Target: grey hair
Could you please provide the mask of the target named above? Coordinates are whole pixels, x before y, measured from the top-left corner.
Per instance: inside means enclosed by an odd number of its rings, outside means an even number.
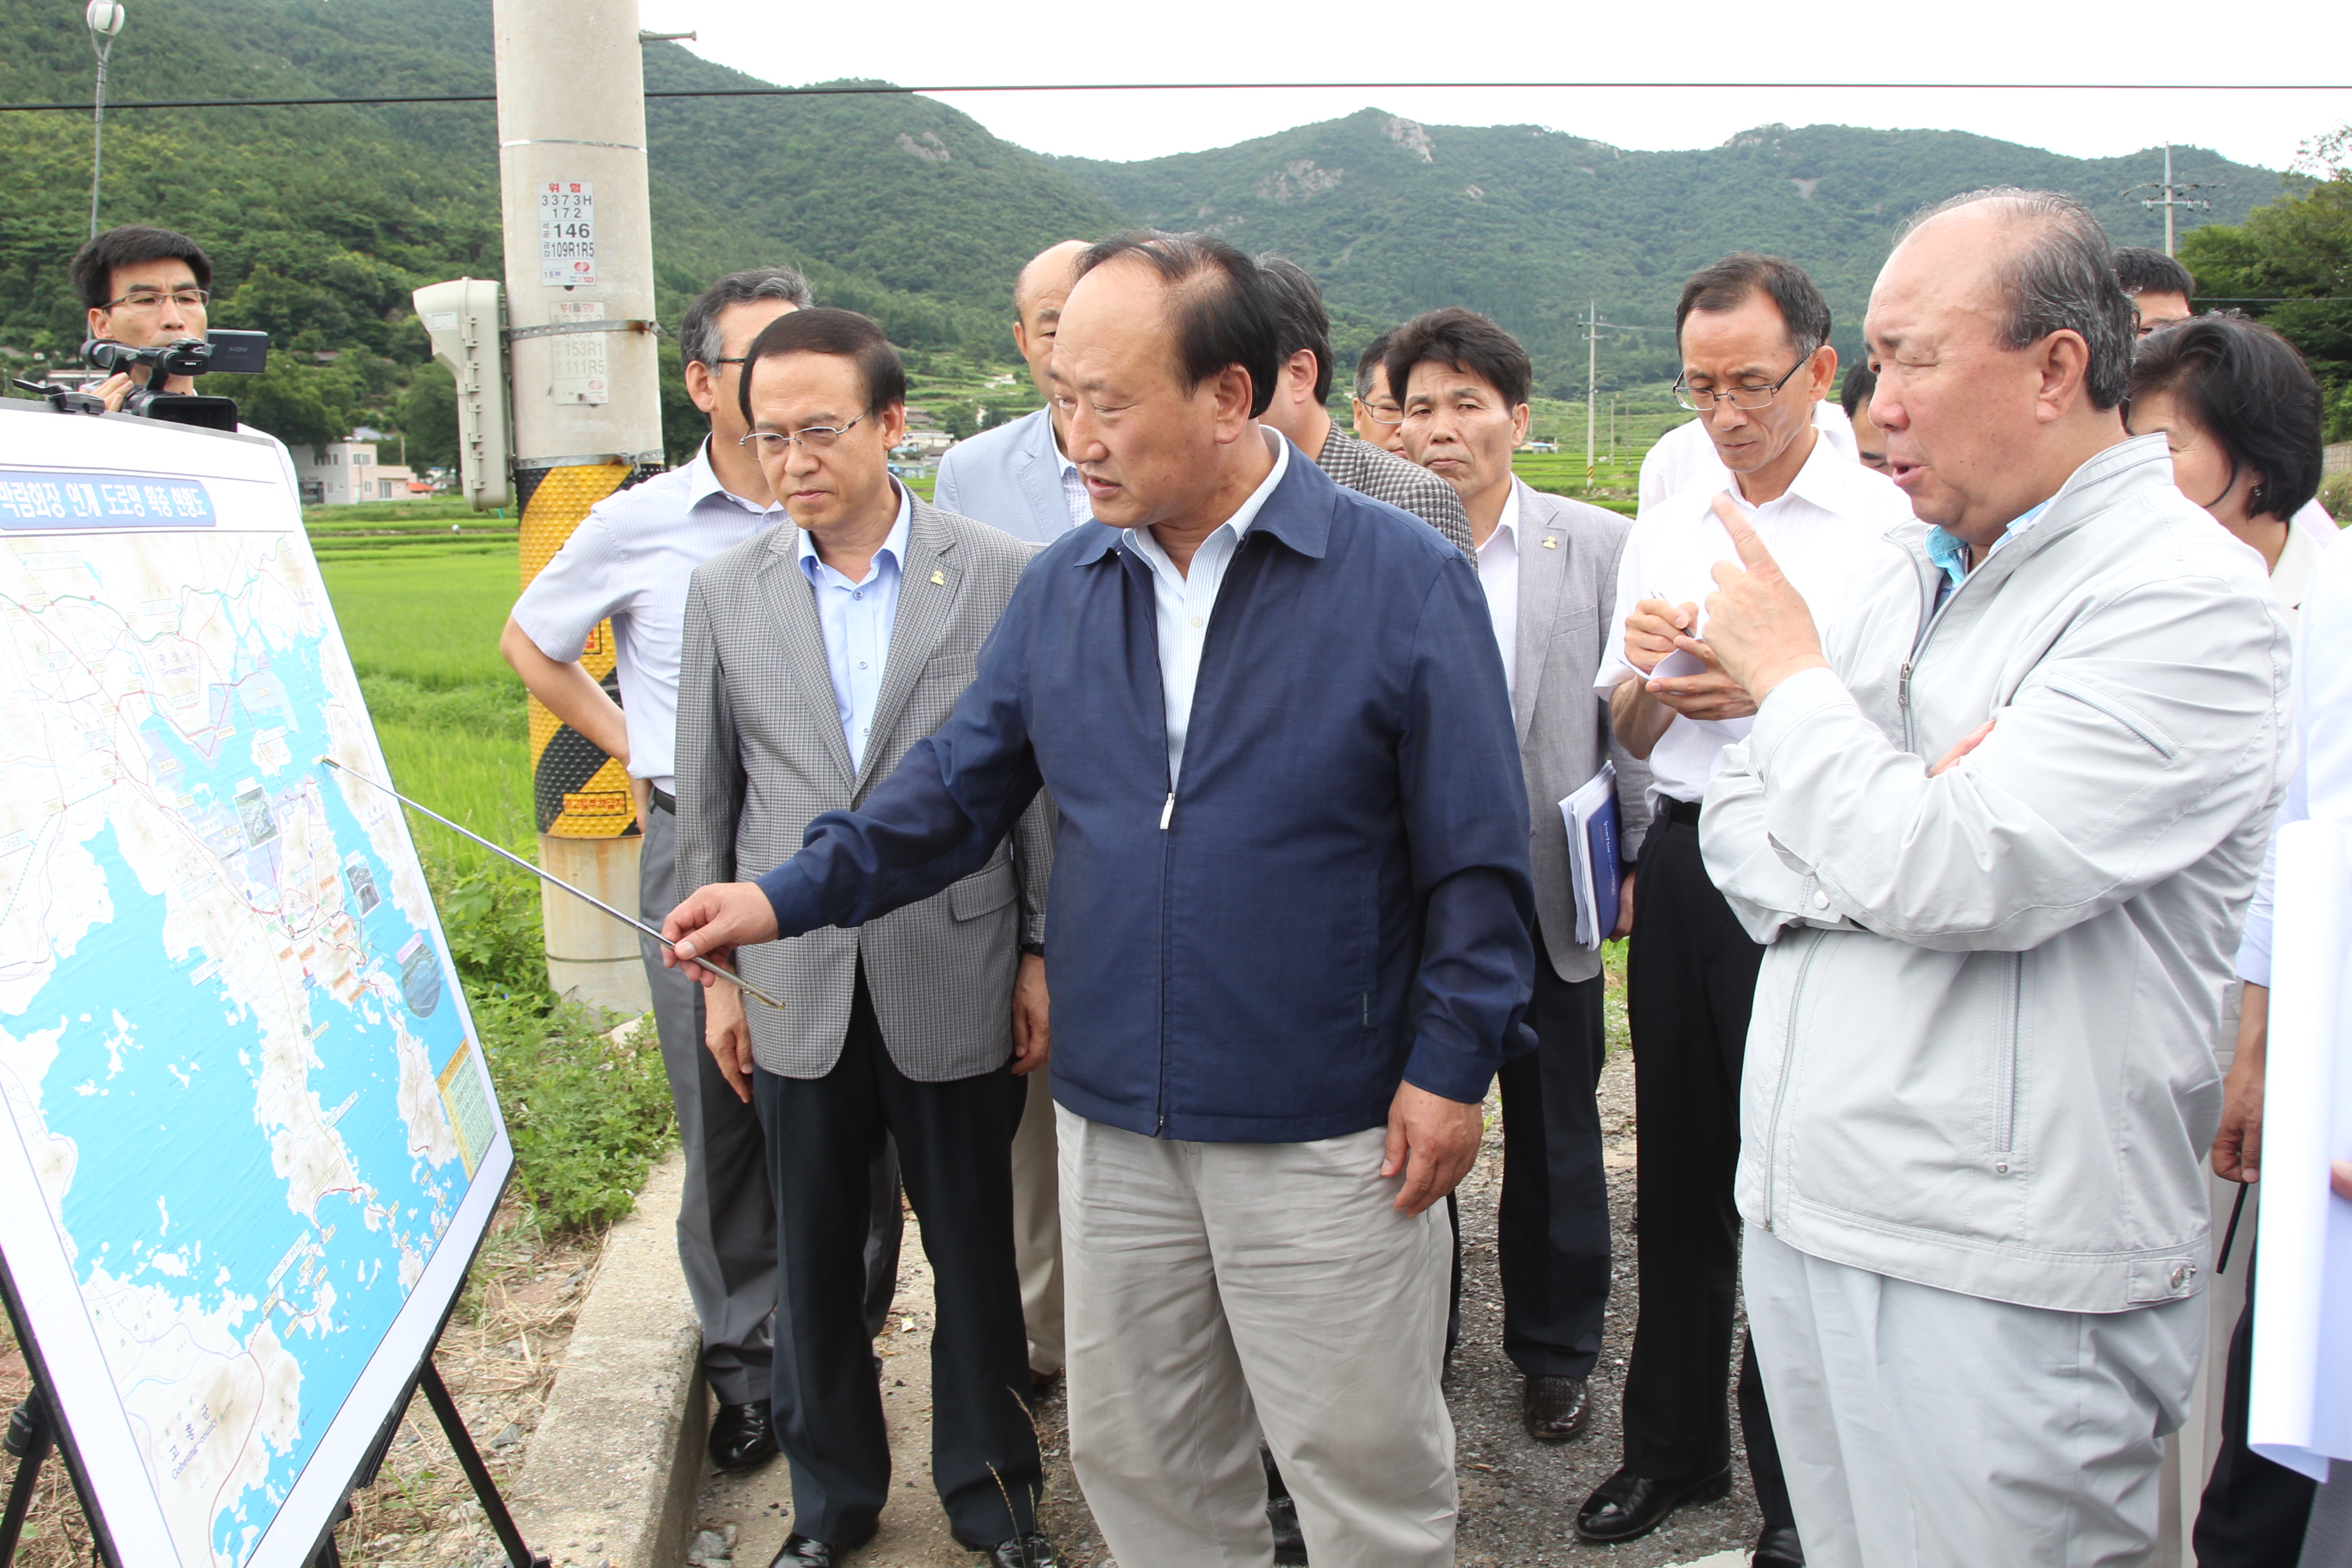
[[[2085,389],[2095,409],[2117,407],[2125,396],[2136,339],[2136,311],[2116,279],[2110,241],[2088,206],[2062,193],[1999,186],[1966,193],[1925,208],[1903,227],[1905,240],[1932,219],[1964,207],[1993,202],[2022,232],[2000,264],[2000,281],[2009,307],[2002,335],[2007,347],[2022,350],[2061,330],[2076,331],[2086,344]]]
[[[682,364],[702,363],[715,371],[724,352],[717,318],[727,307],[765,300],[785,301],[797,309],[809,309],[814,301],[807,281],[796,269],[782,267],[765,267],[736,272],[719,279],[688,307],[677,334]]]

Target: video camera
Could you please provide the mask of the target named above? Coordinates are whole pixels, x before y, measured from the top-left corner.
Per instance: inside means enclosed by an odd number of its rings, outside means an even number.
[[[266,331],[217,329],[203,339],[184,338],[167,343],[137,348],[108,338],[85,341],[80,353],[87,363],[110,374],[130,372],[135,365],[149,367],[148,384],[135,388],[124,402],[123,413],[158,420],[233,432],[238,427],[237,404],[230,398],[203,395],[167,393],[160,385],[167,378],[215,373],[260,374],[265,368],[268,339]],[[107,411],[102,399],[91,393],[19,380],[15,384],[45,396],[58,412],[98,414]]]

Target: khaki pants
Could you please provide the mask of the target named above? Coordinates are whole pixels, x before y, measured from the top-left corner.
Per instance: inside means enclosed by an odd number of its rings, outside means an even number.
[[[1905,1281],[1803,1254],[1750,1225],[1743,1248],[1745,1299],[1807,1563],[1824,1568],[2144,1568],[2157,1542],[2161,1439],[2184,1418],[2205,1330],[2203,1296],[2116,1313],[2065,1312],[2004,1303]]]
[[[1273,1549],[1257,1444],[1262,1432],[1297,1501],[1309,1554],[1318,1568],[1446,1568],[1453,1561],[1456,1502],[1453,1428],[1439,1384],[1450,1272],[1450,1234],[1441,1207],[1407,1219],[1391,1207],[1398,1184],[1379,1179],[1384,1128],[1308,1143],[1244,1144],[1157,1141],[1057,1110],[1069,1342],[1068,1389],[1072,1460],[1089,1505],[1120,1568],[1267,1568]]]
[[[1051,1098],[1050,1066],[1027,1075],[1025,1110],[1012,1149],[1014,1240],[1028,1348],[1028,1363],[1033,1373],[1046,1375],[1059,1372],[1065,1363],[1064,1282],[1058,1186],[1055,1106]]]

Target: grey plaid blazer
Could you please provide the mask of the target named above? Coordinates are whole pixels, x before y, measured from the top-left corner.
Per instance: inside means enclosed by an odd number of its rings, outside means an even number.
[[[885,676],[862,765],[852,770],[813,591],[798,561],[798,531],[788,521],[712,558],[693,572],[687,605],[677,746],[677,886],[682,889],[762,875],[799,849],[809,822],[825,812],[856,806],[917,742],[940,726],[975,674],[977,654],[1012,595],[1035,546],[915,499]],[[747,1008],[758,1065],[782,1076],[812,1079],[831,1071],[844,1046],[858,956],[891,1059],[910,1079],[942,1082],[996,1069],[1011,1056],[1010,1000],[1022,942],[1042,942],[1052,851],[1052,805],[1042,794],[987,865],[930,898],[852,930],[831,928],[740,951],[743,973],[787,1005],[781,1012],[751,1000]]]
[[[1315,462],[1337,483],[1390,504],[1424,520],[1475,561],[1475,553],[1466,513],[1452,485],[1423,468],[1339,429],[1334,423]]]

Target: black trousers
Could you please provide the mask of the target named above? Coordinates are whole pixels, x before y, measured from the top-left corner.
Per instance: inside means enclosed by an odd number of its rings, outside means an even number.
[[[1763,949],[1750,940],[1705,872],[1696,823],[1662,816],[1651,829],[1640,858],[1628,968],[1628,998],[1635,1065],[1639,1158],[1637,1168],[1638,1318],[1622,1405],[1626,1467],[1663,1482],[1690,1479],[1719,1470],[1730,1460],[1727,1381],[1734,1326],[1740,1233],[1732,1184],[1740,1145],[1739,1095],[1745,1042]],[[1755,1489],[1767,1527],[1794,1525],[1752,1347],[1745,1347],[1738,1364],[1738,1402]]]
[[[2243,1265],[2250,1271],[2248,1299],[2232,1332],[2227,1357],[2222,1411],[2222,1442],[2201,1497],[2191,1537],[2198,1568],[2292,1568],[2300,1557],[2316,1487],[2313,1479],[2253,1452],[2247,1445],[2253,1311],[2252,1247]]]
[[[777,1438],[792,1467],[796,1531],[823,1542],[853,1542],[870,1533],[889,1494],[890,1460],[882,1400],[865,1317],[872,1163],[886,1133],[896,1139],[900,1171],[934,1274],[932,1470],[941,1503],[959,1537],[987,1546],[1033,1530],[1043,1470],[1030,1417],[1026,1342],[1013,1249],[1010,1146],[1025,1102],[1023,1083],[1004,1070],[936,1084],[908,1079],[888,1057],[860,967],[843,1054],[830,1073],[813,1080],[756,1071],[753,1095],[765,1131],[777,1218],[780,1278],[772,1378]]]
[[[1604,976],[1570,984],[1558,975],[1537,930],[1535,982],[1528,1016],[1538,1042],[1535,1051],[1505,1064],[1499,1072],[1505,1149],[1496,1233],[1506,1352],[1523,1375],[1585,1378],[1598,1360],[1611,1279],[1611,1227],[1596,1092],[1606,1049],[1603,1013]]]

